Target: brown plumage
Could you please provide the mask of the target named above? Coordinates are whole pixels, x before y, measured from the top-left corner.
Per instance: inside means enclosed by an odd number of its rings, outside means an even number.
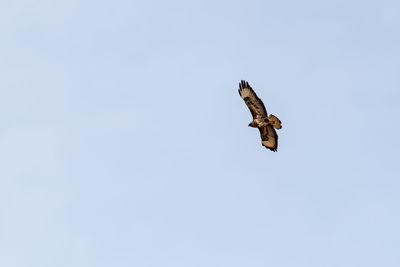
[[[282,128],[280,120],[275,116],[271,114],[269,116],[265,107],[262,101],[246,81],[242,80],[239,84],[239,93],[242,98],[245,102],[249,109],[253,117],[253,121],[248,125],[251,127],[257,128],[259,129],[262,142],[261,144],[272,151],[277,152],[278,140],[278,136],[274,128],[278,129]]]

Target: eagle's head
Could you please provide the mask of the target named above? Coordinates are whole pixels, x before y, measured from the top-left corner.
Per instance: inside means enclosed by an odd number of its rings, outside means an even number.
[[[258,124],[254,121],[253,121],[247,125],[249,126],[247,127],[251,127],[256,128],[258,127]]]

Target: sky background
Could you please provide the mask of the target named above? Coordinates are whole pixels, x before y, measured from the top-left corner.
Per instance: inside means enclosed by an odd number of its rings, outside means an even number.
[[[104,266],[173,267],[265,267],[355,267],[400,267],[400,166],[399,155],[400,75],[400,3],[396,1],[234,1],[95,1],[5,0],[0,6],[0,265],[10,267],[100,267]],[[247,127],[252,117],[237,92],[238,81],[246,78],[264,102],[268,111],[281,119],[283,127],[279,132],[278,153],[262,148],[258,130]]]

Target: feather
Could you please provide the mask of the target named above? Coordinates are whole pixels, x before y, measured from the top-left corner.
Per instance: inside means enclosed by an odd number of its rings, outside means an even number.
[[[262,141],[262,145],[270,150],[275,152],[277,151],[278,141],[278,136],[275,130],[272,125],[266,125],[268,126],[259,127],[260,135]]]
[[[258,118],[263,118],[268,116],[266,109],[262,101],[256,94],[252,88],[250,87],[248,83],[242,80],[239,84],[239,93],[242,98],[245,102],[249,109],[252,115],[253,119]]]

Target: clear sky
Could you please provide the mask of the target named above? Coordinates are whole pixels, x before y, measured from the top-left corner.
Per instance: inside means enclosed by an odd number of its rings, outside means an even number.
[[[302,267],[396,267],[400,266],[400,128],[398,124],[400,112],[400,5],[398,1],[253,1],[97,1],[5,0],[0,6],[0,265],[10,267],[101,267],[105,266],[170,267]],[[262,147],[258,131],[247,126],[252,116],[237,93],[238,81],[246,78],[264,102],[268,111],[281,119],[283,127],[279,132],[278,152],[274,153]]]

